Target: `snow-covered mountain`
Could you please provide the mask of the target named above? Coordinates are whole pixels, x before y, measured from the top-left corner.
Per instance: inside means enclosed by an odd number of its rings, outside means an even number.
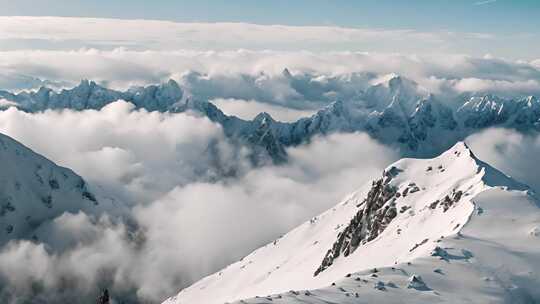
[[[313,115],[294,122],[278,122],[265,112],[250,120],[245,120],[225,114],[207,99],[205,94],[194,95],[189,86],[183,90],[173,79],[163,84],[132,88],[124,92],[108,89],[85,79],[75,88],[58,92],[43,87],[34,92],[23,92],[16,94],[0,90],[1,107],[15,106],[23,110],[33,112],[48,109],[99,109],[105,105],[120,99],[134,103],[137,108],[144,108],[150,111],[194,112],[207,117],[222,126],[227,136],[250,146],[256,151],[253,156],[256,161],[268,154],[275,163],[284,162],[287,157],[285,148],[303,143],[315,136],[338,132],[366,132],[382,143],[399,148],[405,156],[434,156],[449,148],[458,141],[479,130],[495,126],[515,129],[524,132],[540,132],[540,102],[535,96],[513,99],[506,99],[491,95],[463,95],[451,98],[433,95],[412,81],[400,76],[393,76],[384,81],[354,90],[347,87],[347,94],[331,94],[336,87],[329,85],[323,86],[320,81],[308,81],[285,70],[284,74],[289,86],[307,98],[306,83],[313,83],[309,87],[320,93],[312,98],[335,96],[336,100]]]
[[[182,99],[183,92],[177,83],[173,80],[163,84],[144,87],[135,87],[123,92],[110,89],[99,85],[92,81],[82,80],[79,85],[71,89],[63,89],[58,92],[46,87],[41,87],[36,91],[24,91],[17,94],[6,91],[0,91],[0,98],[15,103],[17,107],[23,110],[31,112],[42,111],[48,109],[72,109],[76,110],[93,109],[100,109],[110,103],[121,99],[131,102],[140,108],[144,108],[150,111],[166,111],[173,104]]]
[[[33,151],[7,136],[0,134],[0,165],[2,169],[0,173],[0,246],[12,239],[32,239],[37,237],[33,234],[41,224],[66,212],[75,213],[82,210],[90,214],[94,214],[100,211],[106,203],[99,200],[89,189],[84,179],[79,176],[69,169],[58,166],[49,160]]]
[[[224,269],[203,279],[163,303],[168,304],[199,303],[203,304],[226,303],[319,303],[539,303],[540,296],[540,202],[528,188],[476,158],[464,143],[460,142],[434,159],[403,159],[389,166],[378,179],[366,185],[334,207]]]

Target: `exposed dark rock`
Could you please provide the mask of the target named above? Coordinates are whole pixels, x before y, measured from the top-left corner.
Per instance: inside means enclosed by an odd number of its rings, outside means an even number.
[[[423,244],[427,243],[428,239],[425,239],[423,240],[419,243],[416,244],[408,251],[411,252],[413,251],[422,245],[425,245]]]
[[[368,193],[366,198],[362,203],[359,210],[344,229],[338,235],[337,239],[330,250],[329,249],[321,264],[314,274],[315,276],[333,264],[334,260],[341,255],[346,257],[355,251],[359,246],[375,239],[381,233],[385,230],[388,225],[397,214],[397,212],[394,199],[397,191],[393,186],[389,185],[390,178],[384,177],[373,182],[372,187]]]
[[[436,257],[438,257],[443,260],[448,260],[449,255],[447,251],[444,249],[438,246],[431,252],[431,256]]]
[[[409,282],[407,288],[414,289],[421,291],[426,291],[431,290],[426,284],[423,280],[419,275],[413,275],[409,278]]]
[[[445,196],[441,204],[444,212],[445,212],[456,203],[460,200],[463,194],[463,193],[461,190],[456,192],[455,189],[452,194],[452,196],[448,195]]]
[[[110,304],[110,299],[108,289],[104,289],[102,293],[98,298],[96,304]]]
[[[49,185],[51,188],[52,189],[59,189],[59,184],[57,180],[55,179],[50,179],[49,181]]]
[[[399,212],[402,213],[403,213],[412,207],[405,205],[401,207]]]
[[[91,192],[85,191],[82,194],[82,196],[86,199],[90,200],[90,201],[94,202],[95,205],[99,204],[98,203],[97,199],[95,197]]]
[[[42,203],[48,208],[52,208],[52,201],[53,203],[52,197],[51,195],[47,195],[47,196],[41,198]]]
[[[12,199],[9,195],[8,197],[2,198],[0,201],[0,216],[4,216],[7,212],[13,212],[17,209],[12,205]]]

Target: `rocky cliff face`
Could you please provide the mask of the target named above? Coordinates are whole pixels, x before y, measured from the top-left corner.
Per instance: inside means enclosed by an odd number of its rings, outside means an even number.
[[[385,173],[385,177],[373,182],[372,187],[369,191],[366,198],[359,205],[360,210],[355,214],[343,231],[338,234],[337,238],[332,247],[326,254],[321,264],[314,273],[315,276],[332,265],[335,259],[342,255],[345,257],[354,252],[359,246],[375,239],[388,225],[397,214],[396,206],[394,197],[400,195],[394,187],[389,184],[392,177],[392,173]]]

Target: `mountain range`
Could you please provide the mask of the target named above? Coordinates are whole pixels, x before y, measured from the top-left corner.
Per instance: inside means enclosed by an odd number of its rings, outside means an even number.
[[[165,301],[164,304],[213,303],[261,304],[266,303],[457,303],[538,303],[540,277],[540,201],[530,189],[478,159],[464,142],[459,142],[441,155],[430,159],[403,159],[387,167],[380,177],[367,184],[324,213],[309,220],[288,233],[227,267],[201,280]]]
[[[540,202],[534,191],[477,158],[464,142],[459,142],[437,157],[420,159],[404,158],[387,167],[378,178],[365,185],[329,210],[311,219],[279,238],[223,269],[204,278],[165,301],[164,304],[213,303],[257,304],[268,303],[442,303],[537,303],[540,297],[537,287],[540,283]],[[0,134],[0,161],[3,169],[0,175],[0,246],[11,240],[27,239],[39,242],[43,225],[67,212],[97,214],[113,209],[110,205],[115,203],[94,193],[82,178],[69,169],[58,166],[9,137]]]
[[[151,111],[190,112],[201,115],[222,126],[227,137],[253,148],[253,162],[264,162],[268,155],[276,163],[286,162],[287,156],[286,148],[310,141],[313,137],[338,132],[366,132],[372,137],[385,144],[398,148],[404,156],[433,157],[473,133],[489,127],[501,127],[514,129],[526,133],[538,132],[540,128],[540,101],[534,96],[515,98],[505,98],[492,95],[464,94],[453,97],[431,94],[416,83],[402,76],[394,76],[377,84],[369,85],[348,94],[330,94],[333,87],[322,87],[314,98],[322,96],[339,98],[328,104],[311,116],[292,122],[275,121],[268,113],[261,113],[251,120],[246,120],[224,113],[207,99],[189,92],[190,88],[182,88],[174,79],[159,85],[131,88],[125,91],[112,90],[85,79],[75,88],[58,91],[43,87],[35,91],[15,93],[0,91],[1,108],[13,107],[30,112],[36,112],[51,109],[71,109],[75,110],[98,109],[120,99],[133,103],[136,107]],[[283,73],[292,88],[305,95],[301,85],[294,85],[301,80],[301,84],[310,83],[301,75],[292,75],[287,69]]]

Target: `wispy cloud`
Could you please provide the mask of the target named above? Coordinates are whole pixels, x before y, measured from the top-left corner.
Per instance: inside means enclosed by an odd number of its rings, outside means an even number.
[[[336,51],[361,50],[395,52],[396,50],[413,52],[422,49],[434,51],[444,49],[456,41],[455,35],[445,31],[438,31],[402,29],[352,28],[329,26],[304,26],[264,25],[240,23],[182,23],[165,21],[51,17],[0,17],[0,49],[4,50],[25,48],[38,49],[73,49],[86,48],[109,49],[123,47],[140,50],[172,50],[181,49],[214,50],[249,49],[268,50],[329,50]],[[458,33],[463,37],[469,37],[469,33]],[[459,47],[461,53],[461,43]]]
[[[475,5],[485,5],[497,2],[497,0],[485,0],[483,1],[478,1],[473,4]]]

